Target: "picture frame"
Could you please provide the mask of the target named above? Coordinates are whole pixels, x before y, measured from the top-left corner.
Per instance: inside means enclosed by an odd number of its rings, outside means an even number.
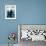
[[[28,41],[26,40],[37,41],[46,41],[46,24],[18,24],[18,42],[22,42],[20,41],[24,40]],[[24,37],[27,36],[26,38]],[[27,31],[28,29],[28,33]],[[25,31],[26,31],[26,32],[25,33]]]
[[[16,19],[16,5],[5,5],[5,19]]]

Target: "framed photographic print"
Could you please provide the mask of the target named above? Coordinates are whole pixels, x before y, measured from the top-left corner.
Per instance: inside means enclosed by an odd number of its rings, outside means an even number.
[[[18,42],[22,42],[20,41],[25,40],[38,41],[46,41],[46,25],[44,24],[19,24],[18,27]]]
[[[16,5],[5,5],[5,19],[16,19]]]

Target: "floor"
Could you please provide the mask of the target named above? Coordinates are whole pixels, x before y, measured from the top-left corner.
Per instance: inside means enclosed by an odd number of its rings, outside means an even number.
[[[35,41],[27,40],[29,41],[21,40],[20,42],[20,46],[46,46],[46,42],[44,41]]]
[[[29,41],[23,40],[21,40],[19,44],[15,44],[12,46],[46,46],[46,42],[44,41],[35,41],[27,40]],[[8,44],[0,44],[0,46],[8,46]],[[11,45],[10,44],[10,46],[11,46]]]
[[[8,44],[0,44],[0,46],[8,46]],[[18,44],[13,44],[15,45],[9,45],[12,46],[18,46]]]

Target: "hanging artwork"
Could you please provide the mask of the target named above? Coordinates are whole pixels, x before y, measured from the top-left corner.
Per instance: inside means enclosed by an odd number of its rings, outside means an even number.
[[[5,5],[5,19],[16,19],[16,5]]]
[[[18,25],[18,37],[20,40],[32,40],[32,41],[46,41],[46,25],[31,25],[31,24],[20,24],[20,25]],[[19,35],[19,33],[21,34]],[[20,37],[19,36],[20,36]]]

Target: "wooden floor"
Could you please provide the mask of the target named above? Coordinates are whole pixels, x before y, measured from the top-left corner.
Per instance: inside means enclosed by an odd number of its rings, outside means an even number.
[[[46,42],[40,41],[36,41],[32,42],[31,40],[25,41],[27,40],[21,40],[19,44],[12,45],[15,46],[46,46]],[[0,44],[0,46],[8,46],[8,44]],[[10,46],[11,46],[11,45],[10,44]]]
[[[46,42],[44,41],[34,41],[34,42],[30,40],[26,41],[27,40],[21,40],[19,46],[46,46]]]
[[[9,44],[0,44],[0,46],[8,46],[8,45]],[[14,44],[16,45],[9,45],[9,46],[18,46],[18,44]]]

